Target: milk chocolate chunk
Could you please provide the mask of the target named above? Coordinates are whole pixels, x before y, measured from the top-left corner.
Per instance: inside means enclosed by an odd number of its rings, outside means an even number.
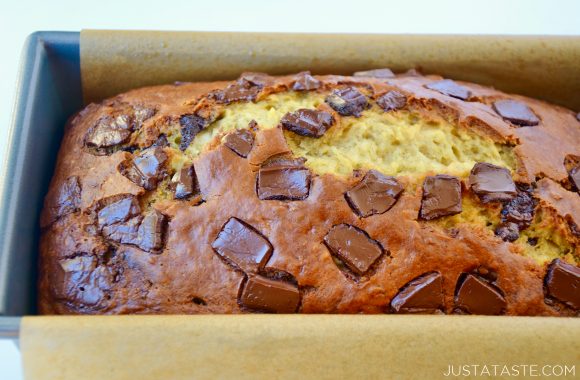
[[[248,224],[239,219],[232,217],[225,224],[212,244],[214,251],[227,262],[242,270],[247,273],[256,273],[259,269],[263,267],[270,257],[273,249],[269,241],[255,229]]]
[[[257,180],[257,194],[259,199],[264,200],[302,200],[308,197],[310,188],[311,172],[303,166],[302,161],[281,158],[283,159],[272,160],[261,166],[258,173]]]
[[[461,184],[459,179],[455,177],[447,175],[438,175],[426,177],[423,184],[423,193],[420,212],[420,217],[426,220],[430,220],[445,216],[457,214],[462,211]]]
[[[298,287],[293,284],[285,282],[272,280],[262,276],[250,276],[244,285],[240,295],[239,301],[241,305],[249,309],[265,312],[276,313],[296,313],[300,302],[300,293]]]
[[[75,212],[80,209],[81,201],[81,185],[77,176],[70,176],[59,187],[54,190],[51,190],[47,195],[45,203],[46,207],[41,219],[41,226],[46,227],[61,217]]]
[[[173,182],[175,187],[174,196],[177,199],[185,199],[195,194],[199,193],[199,187],[196,174],[194,168],[192,164],[188,165],[185,165],[179,170],[174,178]]]
[[[516,197],[517,193],[515,184],[512,179],[511,174],[509,170],[489,163],[476,163],[470,173],[469,182],[472,190],[484,203],[498,201],[507,201]]]
[[[432,272],[421,275],[407,283],[391,301],[391,309],[397,313],[411,313],[432,312],[443,308],[444,304],[442,286],[442,275],[438,272]]]
[[[403,187],[394,177],[386,176],[375,170],[369,170],[364,177],[355,187],[345,193],[346,200],[356,214],[362,217],[367,217],[376,214],[381,214],[389,210],[396,202],[403,190]]]
[[[90,128],[85,137],[85,144],[90,147],[101,148],[109,148],[125,142],[129,139],[132,131],[132,121],[129,115],[124,114],[114,117],[110,116],[106,116],[98,120],[94,126]]]
[[[378,98],[376,102],[385,112],[396,110],[400,109],[406,106],[407,100],[405,95],[397,91],[392,90],[386,93]]]
[[[456,83],[450,79],[443,79],[443,80],[425,85],[428,89],[436,91],[444,95],[450,96],[457,99],[466,100],[471,97],[471,91],[467,88],[460,85]]]
[[[455,297],[455,303],[457,308],[463,311],[471,314],[494,315],[499,315],[506,309],[506,301],[501,291],[495,286],[490,283],[486,280],[478,276],[470,274],[464,274],[460,277]]]
[[[137,244],[142,250],[150,252],[158,252],[163,246],[165,229],[167,222],[167,217],[158,211],[154,209],[145,214],[137,231]]]
[[[181,128],[181,133],[180,150],[184,151],[191,143],[197,134],[203,130],[208,124],[208,120],[197,115],[194,114],[182,115],[179,120]]]
[[[519,227],[516,223],[510,222],[506,222],[499,224],[495,231],[495,235],[499,237],[503,240],[508,242],[512,242],[518,239],[520,231]]]
[[[246,129],[242,129],[229,134],[225,137],[224,144],[230,149],[234,152],[241,157],[246,158],[250,152],[253,146],[254,142],[254,136],[252,132]]]
[[[390,69],[386,68],[381,68],[383,69],[378,69],[363,71],[355,72],[352,76],[359,77],[365,77],[382,78],[386,79],[389,78],[393,78],[396,76],[395,75]]]
[[[217,103],[226,104],[242,101],[255,101],[263,86],[255,81],[249,80],[243,77],[232,84],[228,85],[225,89],[215,92],[213,96]]]
[[[343,116],[352,116],[359,117],[362,111],[370,107],[367,97],[354,87],[346,87],[348,88],[334,90],[331,94],[326,97],[325,101],[336,111]]]
[[[161,147],[151,147],[143,151],[131,160],[126,161],[120,164],[119,169],[120,173],[136,184],[148,190],[152,190],[156,188],[159,181],[163,175],[163,166],[167,160],[167,156]]]
[[[334,119],[330,113],[313,109],[298,109],[297,111],[285,114],[282,118],[281,123],[284,128],[302,136],[319,138],[333,125]]]
[[[550,264],[545,279],[545,284],[548,295],[564,303],[575,310],[580,310],[580,268],[576,266],[567,263],[559,259],[555,259]]]
[[[331,229],[324,238],[324,242],[332,254],[339,258],[346,266],[356,274],[363,276],[384,252],[383,248],[380,243],[373,239],[364,231],[351,225],[345,224],[340,224],[331,228]]]
[[[139,214],[141,210],[137,199],[131,195],[125,195],[123,196],[112,196],[101,201],[102,206],[97,213],[97,220],[100,227],[127,221],[130,218]]]
[[[518,126],[535,126],[539,124],[539,119],[525,103],[513,100],[498,100],[493,103],[493,109],[504,119]]]
[[[308,70],[304,72],[298,73],[295,77],[295,81],[292,87],[293,90],[298,91],[306,91],[315,90],[321,87],[321,82],[312,76]]]

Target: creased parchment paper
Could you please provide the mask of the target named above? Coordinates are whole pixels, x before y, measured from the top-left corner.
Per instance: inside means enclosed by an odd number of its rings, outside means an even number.
[[[436,73],[450,78],[490,85],[502,90],[544,99],[580,112],[580,37],[412,35],[237,33],[193,32],[115,31],[83,30],[80,44],[82,80],[86,102],[97,101],[137,87],[181,81],[204,81],[236,78],[243,71],[261,71],[273,74],[281,74],[307,70],[322,74],[348,74],[361,69],[385,67],[400,71],[419,66],[426,73]]]
[[[453,316],[275,315],[245,315],[233,316],[215,315],[208,316],[25,317],[22,324],[21,345],[26,379],[85,379],[126,379],[149,380],[172,379],[283,379],[425,379],[444,378],[451,365],[538,365],[538,370],[544,365],[575,365],[580,372],[580,319],[550,318]]]

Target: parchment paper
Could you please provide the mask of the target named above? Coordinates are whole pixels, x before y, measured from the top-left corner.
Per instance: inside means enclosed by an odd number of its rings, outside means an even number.
[[[580,319],[550,318],[451,316],[374,316],[258,315],[216,316],[130,316],[108,317],[26,317],[22,324],[21,346],[27,379],[85,379],[135,379],[140,380],[185,379],[418,379],[444,378],[450,366],[473,365],[509,365],[537,365],[538,371],[545,365],[575,365],[580,372]]]
[[[122,31],[104,31],[86,30],[81,32],[81,70],[86,102],[95,101],[141,86],[171,83],[175,81],[201,81],[231,79],[236,78],[243,71],[263,71],[272,74],[281,74],[307,70],[317,73],[349,74],[360,69],[388,67],[399,72],[419,65],[427,73],[436,73],[450,78],[470,81],[495,87],[508,92],[518,93],[547,100],[580,111],[580,37],[411,35],[239,33]]]

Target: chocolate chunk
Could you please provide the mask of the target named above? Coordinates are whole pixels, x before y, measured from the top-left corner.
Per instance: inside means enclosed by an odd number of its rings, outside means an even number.
[[[160,134],[152,146],[155,147],[167,147],[170,145],[165,134]]]
[[[555,259],[550,264],[544,281],[548,295],[564,303],[570,307],[576,310],[580,309],[580,268],[576,266],[567,263],[560,259]]]
[[[258,269],[262,268],[271,256],[273,248],[267,239],[254,228],[239,219],[232,217],[225,224],[212,244],[212,247],[217,254],[231,264],[247,273],[255,273]]]
[[[136,198],[130,195],[124,196],[113,196],[105,199],[99,202],[102,205],[97,214],[98,225],[101,227],[117,223],[124,222],[130,218],[139,214],[141,210],[138,202]]]
[[[315,90],[321,87],[321,82],[310,75],[309,70],[304,72],[298,73],[295,77],[295,81],[293,85],[292,89],[296,91],[306,91]]]
[[[403,190],[403,187],[394,177],[386,176],[379,172],[374,170],[369,170],[364,177],[355,187],[345,193],[346,200],[356,214],[362,217],[367,217],[376,214],[381,214],[389,210],[396,202]]]
[[[181,126],[181,135],[180,150],[183,151],[189,146],[197,134],[203,130],[209,124],[208,120],[197,115],[193,114],[189,114],[181,116],[179,121]]]
[[[516,223],[510,222],[507,222],[499,224],[495,231],[495,235],[501,238],[503,241],[512,242],[519,238],[519,227]]]
[[[132,115],[134,124],[133,129],[137,129],[141,128],[142,124],[147,120],[154,116],[157,112],[157,109],[141,106],[133,106],[133,110]]]
[[[224,141],[224,145],[225,145],[234,152],[241,157],[246,158],[250,152],[253,146],[254,142],[254,136],[252,132],[246,129],[241,129],[227,135]]]
[[[365,231],[351,225],[345,224],[340,224],[331,228],[331,229],[324,238],[324,242],[332,254],[336,256],[347,265],[348,268],[358,275],[364,275],[379,258],[385,252],[379,242],[369,237]]]
[[[442,275],[438,272],[432,272],[421,275],[407,283],[391,301],[391,307],[394,312],[399,313],[408,313],[433,312],[444,307],[442,284]]]
[[[242,77],[234,83],[229,85],[223,90],[215,92],[213,96],[217,103],[226,104],[241,101],[255,101],[263,86]]]
[[[576,191],[580,191],[580,164],[573,168],[569,171],[569,175],[570,179],[575,186],[576,187]]]
[[[252,85],[261,87],[270,86],[274,83],[274,78],[267,74],[263,73],[249,72],[244,72],[240,77],[241,81],[242,80],[248,81]]]
[[[506,309],[506,302],[501,290],[481,277],[470,274],[463,274],[459,279],[455,297],[455,303],[457,308],[463,311],[471,314],[494,315],[499,315]]]
[[[90,128],[85,137],[85,143],[88,147],[103,148],[109,148],[125,142],[129,139],[132,131],[132,121],[130,116],[125,114],[114,117],[110,116],[106,116],[98,120],[94,126]]]
[[[372,70],[355,72],[353,75],[355,77],[363,77],[384,78],[394,78],[395,76],[393,72],[390,69],[386,68],[382,68],[384,69],[376,69]]]
[[[458,84],[452,80],[448,79],[444,79],[424,86],[427,88],[436,91],[442,94],[456,98],[462,100],[468,100],[471,96],[471,91],[467,88]]]
[[[96,257],[87,253],[81,253],[73,257],[59,260],[57,266],[50,276],[55,276],[55,280],[54,284],[64,284],[64,286],[55,286],[57,292],[59,297],[76,303],[83,307],[87,306],[92,308],[97,306],[105,300],[105,295],[110,292],[112,286],[114,281],[114,276],[110,268],[103,265],[99,265]]]
[[[153,252],[159,251],[163,246],[165,229],[167,222],[166,216],[154,209],[145,214],[137,232],[137,245],[145,251]]]
[[[407,100],[405,95],[397,91],[390,91],[385,94],[379,97],[376,102],[385,112],[396,110],[400,109],[406,106]]]
[[[508,169],[487,163],[476,163],[472,169],[470,174],[469,181],[471,188],[484,203],[498,201],[508,201],[516,197],[517,192],[515,184],[512,179],[510,171]]]
[[[521,102],[513,100],[498,100],[493,103],[494,110],[504,119],[518,126],[535,126],[539,124],[539,119],[531,110],[527,105]]]
[[[46,227],[61,217],[75,212],[79,210],[81,205],[81,185],[77,176],[70,176],[60,186],[50,191],[47,195],[45,203],[46,207],[41,219],[41,227]]]
[[[174,197],[177,199],[185,199],[195,194],[199,193],[199,187],[196,175],[193,164],[189,165],[185,165],[179,170],[174,178],[173,183],[175,187]]]
[[[272,160],[262,165],[259,170],[257,178],[257,194],[260,200],[302,200],[308,197],[310,188],[311,175],[309,170],[303,166],[303,161],[290,159],[281,158],[281,159]]]
[[[103,227],[102,232],[103,236],[110,240],[115,241],[122,244],[128,244],[137,245],[138,241],[138,233],[139,227],[143,218],[142,216],[136,216],[124,223],[119,223],[108,225]]]
[[[333,125],[334,119],[330,113],[312,109],[298,109],[297,111],[285,114],[280,121],[284,128],[302,136],[313,137],[319,138]]]
[[[459,179],[455,177],[447,175],[438,175],[426,177],[423,184],[423,193],[420,214],[421,219],[430,220],[444,216],[459,214],[462,210],[461,183]]]
[[[163,166],[167,160],[167,156],[161,147],[152,147],[146,149],[131,160],[125,161],[119,165],[119,169],[120,173],[136,184],[148,190],[152,190],[156,188],[159,181],[163,176]]]
[[[262,276],[251,276],[245,283],[241,292],[239,301],[241,305],[249,309],[274,313],[296,313],[300,302],[300,292],[296,285],[284,282],[272,280]]]
[[[501,212],[501,216],[502,222],[512,222],[518,225],[520,230],[527,228],[532,222],[534,214],[535,202],[528,190],[524,190],[518,189],[516,197],[504,205]]]
[[[343,116],[352,116],[359,117],[362,111],[370,107],[367,97],[354,87],[349,87],[347,88],[334,90],[331,94],[326,97],[325,102],[329,104],[333,109]]]

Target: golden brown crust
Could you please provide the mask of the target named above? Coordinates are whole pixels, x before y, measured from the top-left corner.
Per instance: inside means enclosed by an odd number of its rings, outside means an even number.
[[[156,112],[141,123],[139,137],[131,137],[139,149],[154,143],[167,125],[178,122],[181,115],[209,112],[219,105],[205,94],[226,87],[229,83],[187,83],[138,89],[87,107],[70,121],[63,140],[50,190],[52,194],[59,194],[67,178],[78,177],[81,193],[79,205],[56,217],[47,214],[57,208],[58,196],[48,196],[45,203],[41,253],[39,309],[42,314],[101,313],[237,313],[246,311],[238,302],[239,290],[246,274],[225,263],[211,248],[212,243],[230,217],[240,218],[265,236],[274,248],[264,270],[289,274],[297,283],[301,294],[300,313],[388,313],[390,301],[406,283],[427,272],[438,271],[443,275],[444,313],[454,313],[457,281],[463,273],[493,272],[494,283],[503,293],[507,305],[504,311],[506,315],[575,315],[575,310],[546,303],[543,282],[547,267],[517,253],[511,244],[489,234],[483,227],[460,225],[453,233],[418,219],[421,202],[421,187],[404,191],[390,211],[367,218],[359,218],[345,201],[344,193],[361,180],[355,177],[344,179],[328,174],[312,176],[308,198],[301,201],[263,201],[256,196],[256,176],[260,165],[272,156],[290,152],[280,128],[256,131],[253,148],[246,160],[218,142],[193,161],[203,201],[200,205],[170,199],[157,202],[153,207],[169,218],[162,253],[150,253],[135,244],[110,243],[99,231],[95,215],[99,201],[121,194],[143,196],[147,192],[118,171],[119,164],[133,156],[130,152],[121,150],[99,155],[87,148],[86,134],[100,119],[131,107],[143,107]],[[502,93],[491,88],[459,82],[472,93],[467,102],[424,87],[442,78],[434,76],[400,76],[386,79],[358,77],[316,76],[325,91],[348,84],[366,88],[375,99],[388,91],[395,90],[407,96],[407,107],[427,117],[436,114],[502,143],[513,144],[518,163],[517,182],[537,185],[537,196],[563,218],[580,226],[578,195],[562,188],[569,175],[563,163],[566,156],[580,154],[580,124],[573,112],[537,100]],[[342,222],[362,229],[387,250],[364,276],[347,276],[336,264],[322,239],[333,226]],[[541,121],[533,127],[516,127],[495,112],[491,105],[497,99],[516,99],[528,105]],[[295,76],[269,77],[258,95],[258,100],[272,93],[290,90]]]

